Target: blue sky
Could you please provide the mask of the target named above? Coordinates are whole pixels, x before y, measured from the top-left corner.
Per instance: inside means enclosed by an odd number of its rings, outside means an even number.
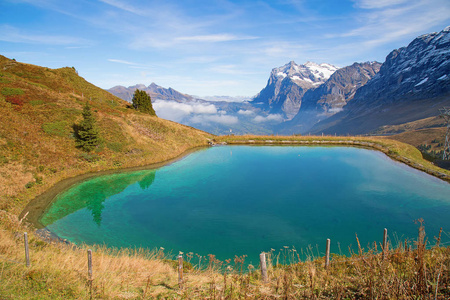
[[[248,1],[242,0],[182,0],[178,1],[104,0],[0,0],[0,54],[19,61],[54,68],[74,66],[85,79],[103,88],[141,83],[148,85],[152,82],[190,94],[202,96],[208,95],[253,96],[265,86],[272,68],[281,66],[292,60],[298,63],[310,61],[318,63],[326,62],[341,67],[357,62],[376,60],[382,62],[390,51],[406,45],[419,35],[443,29],[450,24],[450,0],[313,0]]]

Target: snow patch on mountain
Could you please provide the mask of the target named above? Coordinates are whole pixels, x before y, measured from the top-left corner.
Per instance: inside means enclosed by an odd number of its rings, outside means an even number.
[[[311,62],[307,62],[305,65],[314,75],[317,80],[320,81],[326,81],[338,68],[329,64],[323,63],[319,65],[315,63]]]
[[[288,76],[291,80],[298,81],[304,81],[311,84],[319,82],[324,83],[338,68],[332,65],[325,63],[319,64],[312,62],[307,62],[303,65],[299,65],[292,61],[285,65],[278,68],[274,68],[272,71],[272,75],[273,79],[278,78],[282,78],[283,81]]]

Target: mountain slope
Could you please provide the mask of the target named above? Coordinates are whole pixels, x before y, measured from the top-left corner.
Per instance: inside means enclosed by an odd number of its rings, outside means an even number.
[[[381,126],[401,124],[438,115],[440,107],[450,105],[450,26],[440,32],[422,35],[413,40],[408,46],[393,51],[388,55],[379,72],[364,86],[358,89],[352,101],[345,106],[343,111],[319,123],[312,128],[311,132],[317,132],[348,134],[360,134],[373,132]]]
[[[293,60],[287,64],[281,67],[273,69],[270,76],[266,87],[253,99],[252,103],[256,106],[260,107],[272,114],[281,114],[288,119],[292,119],[298,112],[302,103],[302,98],[306,91],[320,85],[326,81],[338,68],[328,64],[317,64],[309,62],[303,65],[297,65]]]
[[[30,200],[62,179],[93,171],[144,165],[173,158],[191,148],[202,145],[207,145],[209,134],[186,126],[135,111],[128,103],[91,84],[78,75],[74,68],[51,69],[22,63],[0,56],[0,113],[1,117],[0,136],[0,210],[21,209]],[[82,108],[88,101],[96,119],[103,142],[93,152],[88,153],[76,148],[73,127],[80,122]]]
[[[334,72],[328,80],[317,88],[308,90],[303,96],[301,108],[296,116],[291,120],[282,124],[281,131],[285,133],[306,133],[314,124],[331,116],[341,111],[346,104],[352,100],[357,90],[364,85],[379,71],[381,64],[377,62],[368,62],[364,63],[354,63],[353,65],[341,68]]]

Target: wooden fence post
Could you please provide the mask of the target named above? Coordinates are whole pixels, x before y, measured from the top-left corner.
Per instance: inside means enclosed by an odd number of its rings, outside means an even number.
[[[92,250],[90,249],[87,250],[88,262],[88,277],[89,287],[90,299],[92,299],[92,284],[93,278],[92,261]]]
[[[325,268],[328,268],[330,261],[330,239],[327,239],[326,245],[326,249],[325,264]]]
[[[268,279],[267,274],[266,255],[265,252],[262,252],[260,255],[260,263],[261,273],[262,281],[265,283],[267,283]]]
[[[92,250],[90,249],[87,250],[88,260],[88,274],[89,280],[92,280],[93,275],[92,264]]]
[[[183,287],[183,257],[181,253],[178,257],[178,281],[180,289],[184,288]]]
[[[383,240],[382,259],[385,260],[386,258],[388,249],[386,248],[388,247],[387,242],[387,230],[385,227],[384,231]]]
[[[29,250],[28,239],[27,232],[24,232],[24,239],[25,253],[26,263],[26,267],[30,267],[30,261]]]

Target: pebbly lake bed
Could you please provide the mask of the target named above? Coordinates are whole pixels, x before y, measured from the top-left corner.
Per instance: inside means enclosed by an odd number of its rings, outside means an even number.
[[[76,184],[58,195],[40,218],[40,223],[52,233],[75,244],[103,244],[110,247],[141,247],[153,249],[162,247],[173,254],[192,252],[202,256],[213,254],[220,260],[248,254],[246,262],[257,265],[259,252],[296,247],[298,252],[307,253],[307,249],[314,249],[312,255],[323,255],[326,239],[331,238],[331,253],[349,254],[349,248],[356,249],[355,233],[365,249],[369,243],[381,242],[384,228],[388,229],[391,244],[395,245],[407,239],[411,242],[417,237],[418,226],[414,221],[422,217],[430,243],[443,227],[442,243],[449,243],[450,213],[450,184],[400,163],[393,161],[381,152],[356,147],[278,146],[220,146],[197,151],[173,163],[156,169],[103,175]]]

